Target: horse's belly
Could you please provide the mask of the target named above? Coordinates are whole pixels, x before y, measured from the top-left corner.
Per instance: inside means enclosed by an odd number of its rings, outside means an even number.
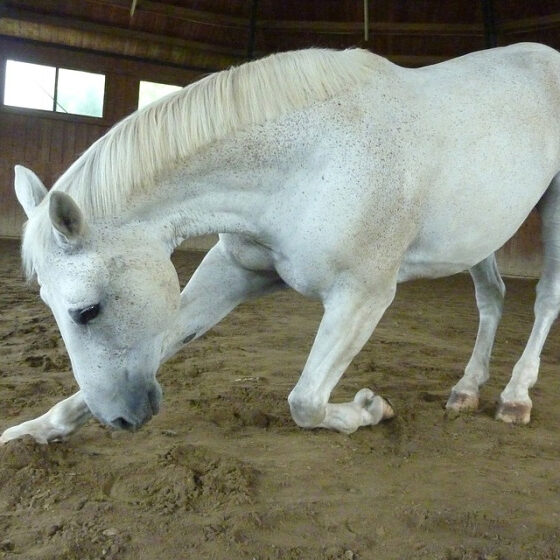
[[[514,235],[538,201],[545,189],[534,189],[530,194],[526,194],[500,208],[480,207],[476,204],[465,205],[460,212],[451,212],[447,209],[441,208],[437,218],[427,221],[420,230],[417,237],[407,250],[403,258],[398,277],[399,282],[420,278],[435,278],[447,276],[469,269],[497,250]]]
[[[400,283],[423,278],[427,278],[431,279],[445,277],[464,271],[472,267],[477,263],[454,261],[449,262],[444,260],[438,261],[434,259],[430,259],[428,255],[423,257],[415,254],[413,258],[405,258],[400,266],[398,274],[398,282]],[[476,262],[479,262],[486,257],[483,257]]]
[[[497,250],[513,236],[536,205],[559,170],[558,151],[558,142],[534,141],[524,148],[521,139],[518,146],[513,142],[503,142],[499,150],[489,148],[470,152],[467,158],[457,157],[447,165],[427,191],[427,197],[416,237],[405,253],[399,275],[399,282],[417,278],[433,278],[446,276],[469,269]],[[525,137],[532,138],[528,132]]]

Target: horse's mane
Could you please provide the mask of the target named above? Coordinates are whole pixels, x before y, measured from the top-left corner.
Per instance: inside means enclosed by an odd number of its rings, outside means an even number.
[[[80,156],[56,182],[52,189],[66,192],[73,197],[86,216],[102,216],[118,213],[133,194],[146,192],[155,186],[157,175],[190,155],[200,148],[248,126],[274,119],[289,112],[330,98],[353,86],[364,83],[378,63],[379,58],[367,51],[359,49],[340,51],[321,49],[310,49],[274,55],[211,75],[161,99],[134,113],[116,125]],[[33,227],[30,219],[25,238],[34,230],[39,237],[41,227]],[[27,245],[24,240],[24,265]],[[27,271],[33,267],[28,262]]]

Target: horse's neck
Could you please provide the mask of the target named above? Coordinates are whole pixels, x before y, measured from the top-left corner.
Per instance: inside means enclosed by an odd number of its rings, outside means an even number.
[[[259,235],[259,219],[266,210],[271,198],[279,190],[279,179],[288,154],[282,154],[277,150],[272,157],[262,135],[256,140],[249,132],[229,140],[222,141],[196,154],[185,165],[181,165],[164,175],[158,185],[143,199],[137,200],[130,214],[131,218],[141,220],[157,228],[164,235],[173,237],[171,243],[176,246],[183,240],[195,236],[216,233],[241,233],[253,236]]]

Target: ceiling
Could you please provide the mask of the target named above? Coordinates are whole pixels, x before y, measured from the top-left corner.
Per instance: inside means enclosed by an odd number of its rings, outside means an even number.
[[[215,70],[272,52],[315,46],[342,48],[359,45],[387,56],[401,64],[415,66],[436,62],[495,44],[504,44],[525,40],[538,40],[560,49],[560,0],[387,0],[79,0],[2,0],[0,4],[0,35],[25,39],[77,49],[113,54],[194,69]]]

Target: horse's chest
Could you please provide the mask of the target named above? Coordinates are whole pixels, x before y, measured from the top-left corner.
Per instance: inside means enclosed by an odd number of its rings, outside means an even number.
[[[221,234],[221,241],[228,252],[241,266],[249,270],[258,271],[270,270],[274,269],[274,257],[271,249],[249,237],[237,234]]]

